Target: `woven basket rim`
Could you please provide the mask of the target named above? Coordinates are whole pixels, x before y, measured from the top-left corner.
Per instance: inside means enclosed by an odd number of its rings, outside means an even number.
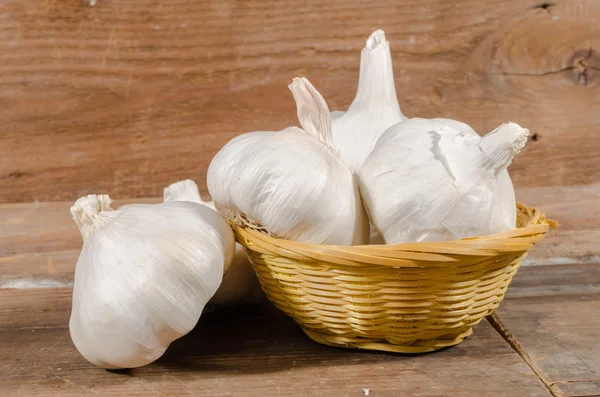
[[[348,246],[311,244],[272,237],[262,232],[237,225],[233,225],[236,238],[245,248],[294,259],[323,261],[350,266],[358,266],[371,265],[397,267],[422,267],[429,263],[433,266],[463,262],[466,257],[492,257],[502,254],[511,254],[524,253],[544,238],[550,227],[558,227],[557,223],[546,218],[542,212],[517,202],[517,228],[508,231],[485,236],[472,237],[459,240],[432,242],[403,243],[386,245],[364,245]]]

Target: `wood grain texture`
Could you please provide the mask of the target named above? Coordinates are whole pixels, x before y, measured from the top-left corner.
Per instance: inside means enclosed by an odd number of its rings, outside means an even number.
[[[559,230],[552,231],[542,243],[532,249],[525,260],[523,265],[553,265],[583,263],[600,263],[600,247],[598,243],[600,239],[600,212],[597,207],[600,202],[600,185],[544,187],[516,189],[517,200],[540,208],[551,218],[559,222]]]
[[[584,397],[600,395],[600,346],[598,334],[600,323],[600,264],[581,264],[560,266],[523,268],[516,276],[503,303],[497,311],[509,337],[517,341],[519,350],[546,381],[555,396]]]
[[[51,202],[47,203],[34,203],[0,204],[0,246],[0,256],[5,256],[13,254],[21,254],[54,252],[71,249],[81,248],[82,239],[76,226],[71,217],[70,208],[74,202]],[[133,203],[154,203],[163,201],[157,197],[152,199],[141,199],[115,200],[111,206],[116,209],[122,205]]]
[[[74,269],[82,242],[79,232],[71,219],[69,211],[72,202],[38,203],[0,204],[0,288],[21,288],[67,286],[72,282]],[[600,217],[596,207],[600,199],[600,186],[599,185],[544,188],[523,188],[516,191],[519,200],[542,209],[552,219],[557,220],[560,224],[559,231],[552,231],[546,239],[532,250],[524,265],[556,265],[572,263],[587,263],[600,262]],[[161,202],[157,197],[153,199],[139,199],[115,200],[113,208],[132,202],[145,203]]]
[[[70,289],[0,290],[0,372],[2,376],[0,390],[2,396],[75,396],[86,395],[119,396],[309,396],[364,396],[362,388],[368,388],[371,396],[474,396],[507,397],[521,396],[550,397],[548,391],[520,358],[485,321],[476,327],[474,335],[457,347],[429,355],[407,356],[361,352],[326,347],[310,341],[291,320],[270,306],[227,310],[203,315],[198,326],[188,335],[172,344],[165,355],[155,363],[143,368],[120,372],[108,372],[87,363],[73,347],[66,327],[70,309]]]
[[[392,45],[397,90],[403,110],[408,116],[447,117],[467,122],[483,133],[510,119],[532,129],[533,138],[511,168],[516,186],[584,185],[600,181],[600,141],[596,137],[600,122],[596,104],[600,102],[600,3],[594,0],[558,0],[541,7],[541,0],[500,0],[488,3],[476,0],[329,1],[201,1],[177,0],[168,4],[155,0],[128,2],[102,0],[93,9],[80,0],[36,2],[9,0],[0,3],[0,124],[0,202],[71,200],[91,192],[107,192],[122,197],[158,196],[168,183],[191,176],[205,192],[205,172],[214,153],[233,136],[251,130],[274,130],[297,124],[293,102],[286,86],[294,76],[305,75],[320,89],[332,109],[343,109],[351,102],[357,83],[360,51],[368,34],[375,28],[384,28]]]

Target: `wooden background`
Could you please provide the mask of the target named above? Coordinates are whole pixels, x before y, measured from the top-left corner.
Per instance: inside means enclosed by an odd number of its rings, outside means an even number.
[[[404,114],[411,116],[455,118],[467,122],[483,133],[506,121],[515,121],[533,130],[533,138],[510,169],[517,187],[588,185],[600,181],[600,1],[481,0],[265,1],[138,0],[134,1],[100,0],[93,9],[80,0],[1,0],[0,13],[0,203],[71,200],[88,193],[109,193],[115,198],[159,196],[166,185],[182,178],[194,178],[205,192],[205,174],[211,158],[223,144],[237,134],[254,130],[274,130],[296,124],[294,103],[286,85],[296,76],[307,76],[324,95],[332,110],[348,107],[356,90],[360,52],[369,33],[376,28],[384,28],[392,47],[397,91]]]
[[[367,387],[373,396],[481,396],[600,397],[600,346],[597,335],[600,324],[600,154],[600,0],[310,0],[306,1],[226,0],[99,0],[94,8],[80,0],[0,0],[0,375],[0,396],[135,395],[360,396]],[[121,373],[103,372],[85,361],[71,343],[68,330],[74,270],[82,240],[67,211],[77,197],[91,193],[110,193],[118,202],[156,202],[167,184],[185,178],[194,178],[206,194],[205,174],[213,154],[234,135],[253,130],[276,130],[296,123],[295,107],[287,86],[294,76],[307,76],[326,98],[332,110],[346,108],[353,98],[357,83],[360,52],[368,35],[376,28],[384,29],[391,44],[398,97],[407,116],[447,117],[466,121],[483,134],[509,119],[533,130],[531,140],[510,168],[518,199],[541,209],[562,225],[531,251],[496,315],[482,322],[462,345],[431,355],[411,357],[333,349],[309,341],[291,321],[273,309],[206,313],[194,332],[175,342],[162,359],[144,368]]]

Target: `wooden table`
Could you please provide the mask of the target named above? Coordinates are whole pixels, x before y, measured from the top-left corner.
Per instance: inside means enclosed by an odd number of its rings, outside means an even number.
[[[353,351],[322,346],[309,340],[292,321],[266,303],[260,306],[223,309],[204,314],[195,330],[174,343],[159,361],[143,368],[116,372],[102,370],[86,362],[72,346],[68,330],[73,269],[82,240],[67,211],[72,202],[0,204],[0,396],[79,396],[83,395],[192,396],[504,396],[558,396],[583,397],[600,396],[600,263],[597,244],[600,233],[600,215],[594,208],[600,197],[600,186],[520,189],[517,197],[525,203],[535,204],[561,223],[561,229],[535,248],[519,272],[499,310],[476,327],[472,336],[458,346],[431,354],[412,356]]]
[[[545,1],[541,0],[303,1],[100,0],[91,8],[88,0],[45,1],[8,0],[0,2],[0,348],[0,396],[137,396],[492,396],[600,396],[600,224],[600,150],[598,104],[600,100],[600,0]],[[407,356],[342,350],[318,345],[303,335],[294,323],[268,305],[205,313],[194,332],[175,342],[162,359],[142,369],[109,373],[86,362],[73,347],[68,331],[73,273],[82,240],[67,211],[75,198],[88,193],[110,193],[112,197],[157,197],[168,184],[191,177],[203,188],[210,159],[229,140],[243,131],[278,130],[297,123],[295,104],[286,87],[294,76],[307,76],[325,97],[331,110],[346,110],[354,96],[358,80],[359,56],[369,34],[376,28],[384,29],[392,50],[397,96],[407,117],[443,117],[466,121],[482,134],[511,119],[532,130],[531,139],[509,169],[515,185],[532,187],[518,190],[519,200],[542,209],[562,226],[530,253],[497,313],[479,324],[462,345],[429,355]]]

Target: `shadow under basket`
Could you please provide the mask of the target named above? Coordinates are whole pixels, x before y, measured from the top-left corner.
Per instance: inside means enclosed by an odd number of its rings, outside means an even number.
[[[535,209],[519,204],[517,214],[517,228],[510,231],[487,236],[453,241],[412,243],[388,245],[344,246],[315,245],[274,238],[252,228],[234,227],[237,241],[245,247],[265,293],[275,306],[293,318],[310,338],[320,343],[333,346],[403,353],[420,353],[433,351],[458,344],[472,333],[472,327],[497,308],[528,250],[544,238],[550,227],[557,225]]]

